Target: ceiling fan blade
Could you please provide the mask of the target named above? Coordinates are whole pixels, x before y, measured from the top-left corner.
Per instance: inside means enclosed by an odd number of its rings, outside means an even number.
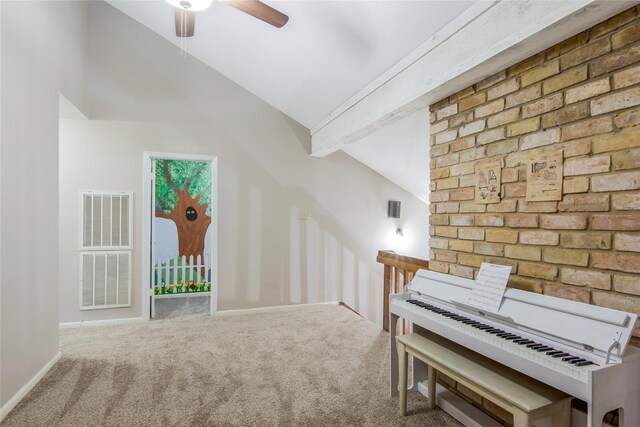
[[[194,35],[195,23],[195,13],[183,9],[175,8],[175,29],[177,37],[191,37]],[[185,18],[184,27],[182,21],[183,17],[183,13]]]
[[[268,5],[257,0],[219,0],[239,10],[265,22],[275,27],[280,28],[284,26],[288,21],[289,17]]]

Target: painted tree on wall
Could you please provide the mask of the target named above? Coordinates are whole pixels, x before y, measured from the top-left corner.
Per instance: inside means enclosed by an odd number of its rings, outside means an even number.
[[[195,261],[197,255],[204,256],[205,240],[206,233],[211,221],[210,195],[211,191],[211,164],[207,162],[172,160],[156,160],[155,176],[156,180],[156,207],[155,216],[172,220],[176,225],[178,236],[179,256],[193,256]]]

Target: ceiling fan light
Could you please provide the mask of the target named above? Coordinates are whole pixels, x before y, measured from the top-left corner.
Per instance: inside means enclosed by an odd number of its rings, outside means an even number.
[[[204,10],[210,7],[213,1],[214,0],[166,0],[168,3],[177,8],[184,9],[190,11],[199,11]]]

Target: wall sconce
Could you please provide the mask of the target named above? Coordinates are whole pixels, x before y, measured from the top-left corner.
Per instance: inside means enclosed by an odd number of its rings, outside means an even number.
[[[397,228],[396,231],[396,235],[399,237],[403,237],[403,232],[402,228]]]
[[[400,218],[401,201],[396,201],[390,200],[388,203],[388,217],[391,218]]]

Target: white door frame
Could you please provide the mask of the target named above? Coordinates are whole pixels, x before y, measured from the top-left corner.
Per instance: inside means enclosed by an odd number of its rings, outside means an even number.
[[[152,261],[151,256],[151,246],[152,242],[151,229],[153,217],[152,209],[153,205],[152,199],[154,192],[153,186],[155,177],[152,173],[152,160],[161,159],[195,161],[206,161],[211,163],[211,202],[210,206],[212,214],[211,223],[211,246],[212,250],[211,269],[212,267],[210,302],[210,315],[214,316],[217,311],[218,281],[218,249],[217,245],[218,239],[218,203],[217,156],[177,153],[149,152],[145,151],[143,155],[143,204],[142,238],[141,255],[142,259],[141,284],[141,310],[142,318],[148,320],[150,316],[150,294],[151,290],[150,283]]]

